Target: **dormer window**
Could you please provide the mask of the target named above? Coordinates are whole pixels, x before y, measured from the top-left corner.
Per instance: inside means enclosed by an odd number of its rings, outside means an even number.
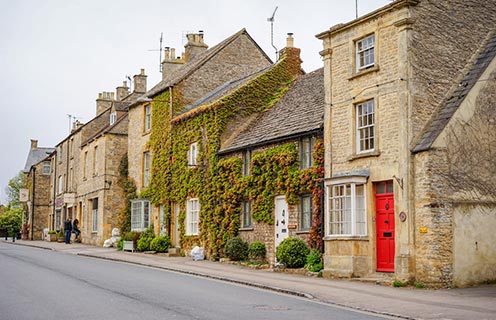
[[[375,56],[374,52],[375,44],[375,36],[376,35],[372,34],[356,41],[356,71],[358,72],[364,69],[366,69],[374,66],[375,62]]]
[[[116,111],[114,111],[110,113],[110,125],[112,125],[116,122],[117,118],[117,115]]]

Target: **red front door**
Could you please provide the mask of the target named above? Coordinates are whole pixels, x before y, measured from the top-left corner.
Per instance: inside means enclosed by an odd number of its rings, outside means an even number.
[[[393,181],[390,181],[375,183],[376,199],[376,214],[377,262],[377,271],[384,272],[394,272],[395,242],[395,231],[394,206]]]

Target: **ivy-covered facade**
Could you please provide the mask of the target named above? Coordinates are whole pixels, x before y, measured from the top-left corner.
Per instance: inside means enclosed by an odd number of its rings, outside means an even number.
[[[151,131],[149,146],[153,156],[150,186],[141,192],[141,196],[146,197],[156,206],[162,206],[167,222],[173,224],[175,219],[179,225],[181,249],[186,252],[196,245],[204,247],[208,258],[214,259],[221,258],[226,240],[239,234],[241,226],[241,208],[248,198],[252,203],[251,216],[257,223],[274,230],[273,203],[275,195],[285,194],[290,205],[296,205],[302,192],[313,195],[319,192],[315,186],[321,173],[321,164],[301,171],[297,145],[293,143],[283,143],[265,151],[253,154],[251,165],[252,175],[243,175],[242,160],[234,154],[229,155],[229,151],[219,154],[222,147],[233,141],[248,128],[250,123],[256,123],[260,115],[269,110],[286,94],[298,77],[303,74],[298,48],[285,48],[281,53],[281,59],[274,65],[219,87],[194,104],[185,105],[181,86],[174,86],[173,90],[167,90],[153,98],[152,127],[161,129]],[[321,150],[320,130],[311,133],[317,150]]]

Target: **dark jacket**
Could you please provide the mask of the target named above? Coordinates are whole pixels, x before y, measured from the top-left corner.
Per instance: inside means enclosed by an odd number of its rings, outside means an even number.
[[[72,225],[70,220],[66,220],[64,223],[64,230],[67,231],[72,231]]]

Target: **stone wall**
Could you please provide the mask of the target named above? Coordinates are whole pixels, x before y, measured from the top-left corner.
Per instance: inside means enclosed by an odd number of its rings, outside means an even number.
[[[242,34],[231,43],[221,50],[221,51],[200,67],[183,82],[182,91],[184,102],[186,105],[199,99],[219,86],[229,81],[236,80],[243,77],[258,71],[270,65],[270,63],[257,46],[249,38],[247,34]]]
[[[143,187],[143,169],[142,165],[143,159],[143,153],[150,150],[148,144],[150,135],[150,131],[146,132],[144,128],[145,118],[145,108],[146,104],[141,104],[129,109],[128,116],[129,120],[128,131],[128,163],[129,177],[135,181],[138,195]]]
[[[48,228],[49,226],[49,208],[50,186],[50,175],[43,174],[43,161],[35,165],[35,171],[31,170],[28,177],[29,179],[33,179],[34,174],[34,190],[32,182],[30,192],[34,193],[34,197],[31,209],[33,211],[28,213],[29,221],[29,239],[40,240],[43,238],[43,229]],[[32,220],[32,216],[34,216]]]

